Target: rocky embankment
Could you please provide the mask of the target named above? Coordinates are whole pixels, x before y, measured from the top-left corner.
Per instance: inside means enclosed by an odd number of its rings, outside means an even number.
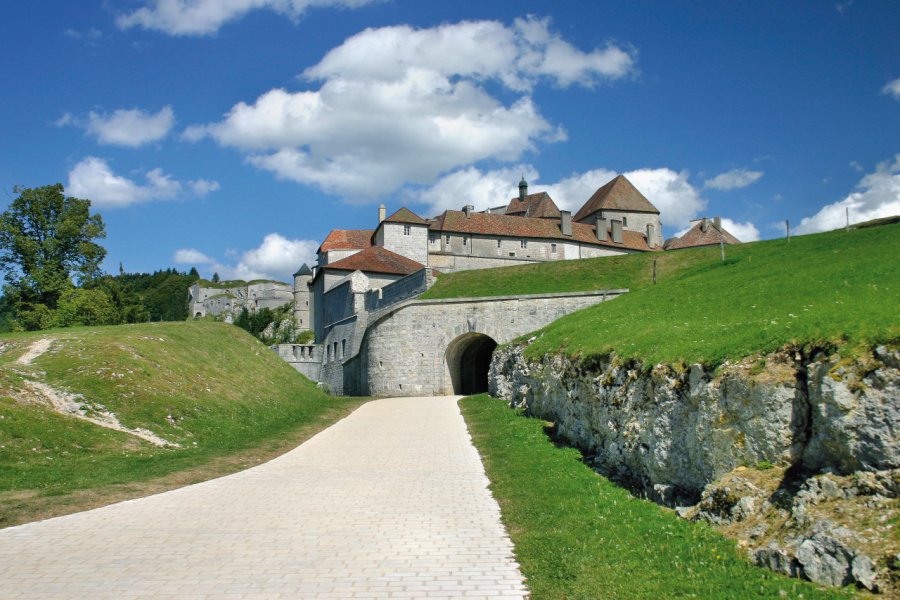
[[[650,370],[636,362],[620,361],[615,355],[585,360],[550,354],[537,360],[526,360],[523,346],[507,346],[496,349],[489,374],[490,392],[532,415],[553,422],[558,438],[581,449],[594,469],[665,505],[673,507],[685,518],[707,521],[735,538],[756,564],[832,586],[854,583],[874,591],[897,592],[900,543],[896,529],[900,506],[900,350],[881,346],[864,355],[848,358],[830,351],[794,349],[723,365],[712,371],[701,365],[657,365]]]

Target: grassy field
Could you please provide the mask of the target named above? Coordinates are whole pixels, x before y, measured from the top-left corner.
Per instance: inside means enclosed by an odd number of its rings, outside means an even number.
[[[723,263],[718,247],[467,272],[441,276],[427,297],[477,296],[628,287],[633,291],[613,301],[569,315],[544,328],[527,351],[531,357],[561,351],[580,356],[602,355],[614,351],[624,358],[639,358],[649,363],[686,361],[717,365],[724,360],[773,351],[789,344],[851,347],[898,340],[900,333],[900,223],[881,226],[729,246]],[[652,260],[657,260],[657,286],[650,283]]]
[[[516,555],[535,600],[562,598],[609,599],[680,598],[738,599],[749,598],[840,598],[850,596],[849,590],[820,590],[816,586],[751,566],[734,544],[705,525],[687,522],[654,503],[636,498],[584,466],[576,449],[555,447],[544,432],[545,422],[523,417],[508,408],[504,402],[482,395],[460,401],[466,422],[484,462],[493,493],[501,507],[503,521],[515,545]]]
[[[0,527],[155,492],[231,472],[263,461],[291,448],[349,412],[363,401],[328,397],[242,329],[221,323],[190,322],[73,329],[0,336]],[[130,428],[146,428],[181,448],[158,447],[129,434],[104,428],[51,410],[30,391],[27,381],[42,382],[56,389],[81,394],[85,400],[114,412],[121,423]],[[52,338],[50,349],[28,366],[15,361],[39,338]]]

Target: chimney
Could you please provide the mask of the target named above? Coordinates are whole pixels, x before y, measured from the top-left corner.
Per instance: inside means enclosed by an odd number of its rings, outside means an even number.
[[[384,204],[381,204],[378,209],[378,217],[379,223],[383,222],[385,220],[386,216],[386,208]]]
[[[708,218],[704,217],[701,222],[701,223],[700,227],[702,232],[707,232],[708,228]]]
[[[566,210],[562,210],[560,213],[561,220],[560,225],[561,231],[564,236],[572,236],[572,216],[570,211]]]
[[[466,217],[469,217],[474,210],[474,205],[465,205],[463,208],[463,212],[465,213]]]
[[[713,221],[714,225],[717,229],[721,230],[721,217],[714,217]]]
[[[596,216],[596,236],[599,241],[608,241],[607,232],[607,220],[601,216]]]
[[[623,242],[622,221],[617,219],[611,220],[612,230],[612,242],[620,244]]]
[[[650,248],[656,248],[657,244],[656,241],[654,224],[648,222],[647,227],[647,243]]]

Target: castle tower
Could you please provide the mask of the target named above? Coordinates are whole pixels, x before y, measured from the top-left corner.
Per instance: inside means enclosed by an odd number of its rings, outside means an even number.
[[[526,199],[528,186],[523,174],[523,176],[518,185],[519,193],[519,200],[523,202]]]
[[[313,274],[308,265],[304,263],[300,268],[293,276],[294,316],[300,330],[309,330],[312,328],[311,315],[311,295],[309,287]]]

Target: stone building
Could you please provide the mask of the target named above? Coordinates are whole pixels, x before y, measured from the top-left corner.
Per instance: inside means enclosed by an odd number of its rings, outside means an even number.
[[[319,247],[315,267],[303,265],[294,276],[294,313],[299,323],[313,330],[315,345],[282,345],[277,352],[300,371],[339,393],[403,393],[458,390],[461,357],[482,355],[468,346],[477,343],[482,350],[511,334],[520,335],[572,310],[614,297],[612,292],[598,292],[588,297],[546,297],[505,301],[489,299],[480,304],[456,304],[451,309],[462,324],[446,325],[462,332],[452,340],[443,339],[449,334],[434,325],[427,338],[422,324],[449,309],[443,305],[402,310],[444,273],[538,262],[611,256],[660,250],[662,245],[659,211],[622,175],[598,189],[575,214],[559,208],[547,192],[529,194],[524,178],[519,185],[519,194],[504,205],[478,212],[469,204],[427,220],[404,207],[387,217],[383,204],[378,210],[378,221],[373,230],[332,230]],[[396,335],[435,340],[452,348],[398,348],[392,357],[379,341]],[[391,374],[406,373],[405,381],[414,381],[413,372],[436,372],[436,388],[421,380],[406,390],[394,387]],[[500,327],[488,321],[497,315],[512,320]],[[413,326],[406,323],[415,312],[434,316],[419,317]],[[454,366],[440,358],[445,351],[452,354]]]
[[[719,217],[711,219],[704,217],[691,221],[691,228],[681,236],[671,238],[665,242],[664,249],[669,250],[724,244],[738,244],[742,242],[724,228]]]
[[[295,301],[294,288],[289,284],[274,281],[260,280],[248,282],[237,280],[215,284],[199,281],[189,287],[189,314],[194,317],[202,317],[208,315],[235,315],[244,308],[253,311],[264,308],[273,309]]]

